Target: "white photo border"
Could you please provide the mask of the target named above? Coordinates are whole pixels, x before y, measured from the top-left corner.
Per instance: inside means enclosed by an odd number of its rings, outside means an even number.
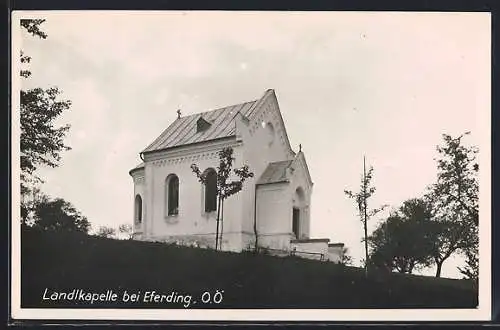
[[[491,93],[487,104],[480,104],[484,111],[478,111],[478,116],[481,151],[479,157],[481,166],[480,177],[480,219],[488,219],[479,223],[480,247],[479,245],[480,269],[478,307],[473,309],[231,309],[216,310],[178,309],[69,309],[48,308],[40,309],[21,308],[21,295],[20,216],[20,123],[19,113],[20,105],[20,79],[19,75],[20,65],[18,60],[21,47],[21,34],[20,19],[24,17],[35,18],[49,18],[53,15],[64,15],[75,11],[14,11],[11,15],[11,38],[12,74],[11,113],[12,123],[11,148],[12,152],[11,165],[11,250],[11,319],[16,320],[73,320],[160,321],[273,321],[396,321],[490,321],[492,316],[491,309]],[[491,27],[491,13],[476,13],[485,15]],[[109,11],[91,11],[95,13],[106,13]],[[77,11],[82,14],[88,11]],[[130,11],[132,15],[138,11]]]

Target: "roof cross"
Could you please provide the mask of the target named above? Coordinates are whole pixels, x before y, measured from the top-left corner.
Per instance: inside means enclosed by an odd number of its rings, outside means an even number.
[[[179,108],[177,111],[178,119],[182,118],[181,117],[181,111]]]

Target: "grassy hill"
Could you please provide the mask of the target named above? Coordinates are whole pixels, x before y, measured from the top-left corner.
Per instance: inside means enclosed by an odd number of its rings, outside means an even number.
[[[76,234],[60,234],[40,232],[29,229],[22,231],[21,265],[22,308],[62,307],[105,308],[185,308],[186,303],[189,308],[443,308],[472,308],[477,306],[477,293],[469,281],[407,275],[375,273],[366,278],[362,269],[329,263],[290,257],[284,258],[246,253],[241,254],[175,246],[158,243],[114,240]],[[91,302],[82,300],[46,299],[54,292],[70,292],[74,289],[81,289],[85,292],[102,293],[111,290],[118,295],[117,301]],[[145,291],[154,291],[164,295],[164,302],[144,302]],[[122,298],[125,290],[127,294],[138,293],[138,302],[124,302]],[[219,305],[213,302],[216,290],[223,291],[216,299],[223,298]],[[177,302],[167,302],[165,297],[172,293]],[[190,301],[181,297],[192,295]]]

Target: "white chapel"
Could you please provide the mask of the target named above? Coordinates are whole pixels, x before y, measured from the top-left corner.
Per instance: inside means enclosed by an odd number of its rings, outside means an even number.
[[[184,116],[179,113],[177,119],[140,153],[142,163],[130,171],[134,186],[134,239],[153,241],[176,242],[181,244],[211,247],[215,245],[217,209],[216,170],[219,163],[218,152],[225,147],[231,147],[234,152],[233,169],[248,165],[254,176],[245,182],[241,191],[225,200],[222,245],[222,250],[239,251],[254,247],[256,237],[259,246],[278,251],[292,251],[336,262],[341,258],[343,243],[329,244],[329,239],[310,239],[311,196],[314,185],[302,150],[295,152],[291,148],[274,90],[267,90],[260,99],[200,113]],[[191,164],[196,164],[206,175],[206,185],[201,184],[191,169]]]

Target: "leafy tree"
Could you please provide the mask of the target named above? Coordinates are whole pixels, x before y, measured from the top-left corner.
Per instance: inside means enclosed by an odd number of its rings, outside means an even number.
[[[34,209],[34,217],[32,227],[47,231],[64,232],[77,232],[88,233],[90,226],[89,221],[70,203],[61,198],[51,199],[44,194],[40,199],[35,202]]]
[[[477,226],[479,221],[478,191],[479,192],[478,176],[479,166],[476,160],[478,151],[477,147],[468,147],[463,145],[462,138],[471,132],[467,132],[455,138],[443,133],[444,145],[436,147],[441,157],[438,161],[438,177],[437,182],[433,187],[433,192],[438,199],[436,201],[439,206],[449,211],[454,211],[462,215],[460,220]]]
[[[478,232],[477,226],[470,234],[469,238],[465,239],[469,242],[468,248],[464,249],[464,253],[466,258],[464,267],[458,267],[458,269],[464,277],[466,279],[471,279],[477,281],[479,277],[479,256],[478,249],[479,245],[478,238],[479,237]]]
[[[436,266],[436,277],[440,277],[443,263],[462,248],[464,248],[466,243],[465,239],[468,229],[462,223],[457,220],[457,216],[454,214],[445,214],[440,210],[434,210],[432,225],[430,232],[434,245],[432,257]]]
[[[34,215],[35,205],[40,202],[41,198],[46,198],[46,196],[41,192],[39,188],[35,187],[30,191],[30,196],[22,195],[21,206],[21,224],[31,226],[34,222]]]
[[[131,225],[129,224],[121,224],[118,229],[118,231],[126,236],[126,239],[130,239],[129,240],[133,238],[133,229]]]
[[[62,151],[70,150],[63,140],[70,126],[66,125],[57,128],[54,121],[66,110],[70,108],[71,102],[67,100],[59,100],[58,98],[61,93],[57,87],[52,87],[47,89],[40,88],[24,89],[20,91],[20,123],[21,127],[20,142],[21,188],[21,224],[52,231],[72,231],[88,233],[90,225],[86,217],[82,216],[70,203],[61,198],[52,199],[40,193],[36,185],[43,182],[35,173],[39,166],[58,167]],[[20,24],[25,33],[46,40],[47,34],[39,27],[46,21],[42,19],[21,19]],[[20,61],[22,66],[31,63],[31,57],[20,51]],[[21,67],[20,76],[26,79],[31,76],[31,70]]]
[[[365,158],[363,160],[363,175],[361,179],[361,183],[359,192],[355,193],[349,190],[344,190],[344,193],[350,198],[355,200],[359,213],[360,220],[363,224],[364,232],[365,254],[365,259],[367,262],[365,262],[365,272],[369,271],[368,270],[369,258],[368,247],[368,239],[367,224],[368,220],[386,208],[386,204],[379,208],[371,209],[368,208],[368,199],[376,192],[376,188],[371,186],[371,181],[373,177],[373,168],[371,165],[367,173],[366,171]]]
[[[115,236],[116,232],[116,231],[114,228],[106,226],[100,226],[97,232],[96,231],[96,236],[107,238],[112,238]]]
[[[432,257],[434,245],[431,234],[432,228],[432,214],[430,208],[424,200],[420,199],[411,199],[404,202],[402,206],[395,212],[389,216],[385,222],[381,223],[369,238],[369,241],[372,247],[372,252],[370,258],[370,263],[375,267],[392,271],[395,270],[402,273],[409,273],[418,268],[429,266],[433,261]]]
[[[44,31],[40,30],[40,25],[46,21],[45,19],[20,19],[20,24],[28,33],[34,35],[32,36],[37,36],[43,39],[46,39],[47,35]]]
[[[61,93],[57,87],[52,87],[47,89],[37,88],[20,91],[20,103],[21,107],[20,111],[21,133],[20,139],[21,163],[21,192],[24,196],[29,193],[30,187],[43,181],[34,173],[40,165],[46,166],[57,167],[61,158],[60,152],[71,149],[64,144],[63,140],[70,126],[66,125],[59,127],[55,127],[54,120],[58,117],[66,110],[70,108],[71,102],[68,100],[59,100],[58,97]],[[48,36],[39,27],[45,20],[22,19],[21,26],[30,34],[44,39]],[[30,63],[31,57],[25,55],[21,50],[20,59],[22,64]],[[28,78],[31,74],[30,70],[24,69],[19,73],[23,78]]]
[[[40,25],[46,21],[43,19],[21,19],[20,22],[21,27],[25,29],[25,31],[33,36],[36,36],[42,39],[46,39],[47,34],[40,29]],[[21,63],[30,63],[31,57],[24,54],[21,49],[20,58]],[[21,77],[28,78],[32,73],[27,69],[24,69],[20,71]]]
[[[463,274],[468,277],[477,278],[478,272],[478,242],[479,205],[478,196],[479,189],[478,178],[479,165],[476,160],[479,149],[474,146],[465,146],[462,139],[471,132],[467,132],[455,138],[447,134],[443,134],[444,143],[436,148],[440,156],[438,160],[438,173],[437,182],[431,187],[429,195],[434,207],[435,218],[439,220],[437,235],[437,242],[439,252],[436,256],[437,271],[436,276],[440,276],[440,270],[443,261],[456,252],[462,252],[466,258],[466,266],[460,269]]]
[[[217,214],[216,245],[216,250],[221,248],[223,228],[223,209],[224,201],[231,196],[238,193],[242,189],[244,181],[249,178],[253,177],[253,173],[249,171],[249,167],[246,165],[240,168],[232,170],[233,163],[235,159],[233,156],[233,149],[229,147],[223,149],[218,152],[219,160],[219,165],[217,168]],[[207,184],[206,173],[201,172],[199,168],[196,164],[192,164],[191,169],[201,183],[205,185]],[[231,174],[232,171],[239,179],[228,181]],[[219,222],[221,227],[219,236]]]
[[[34,181],[41,181],[39,178],[33,175],[39,165],[46,165],[52,167],[57,167],[60,160],[60,152],[63,150],[71,150],[65,145],[63,140],[69,128],[69,124],[55,129],[52,122],[65,110],[70,106],[70,101],[56,101],[59,91],[55,88],[50,88],[46,90],[40,88],[36,88],[21,92],[21,169],[23,181],[26,182],[30,178]]]

